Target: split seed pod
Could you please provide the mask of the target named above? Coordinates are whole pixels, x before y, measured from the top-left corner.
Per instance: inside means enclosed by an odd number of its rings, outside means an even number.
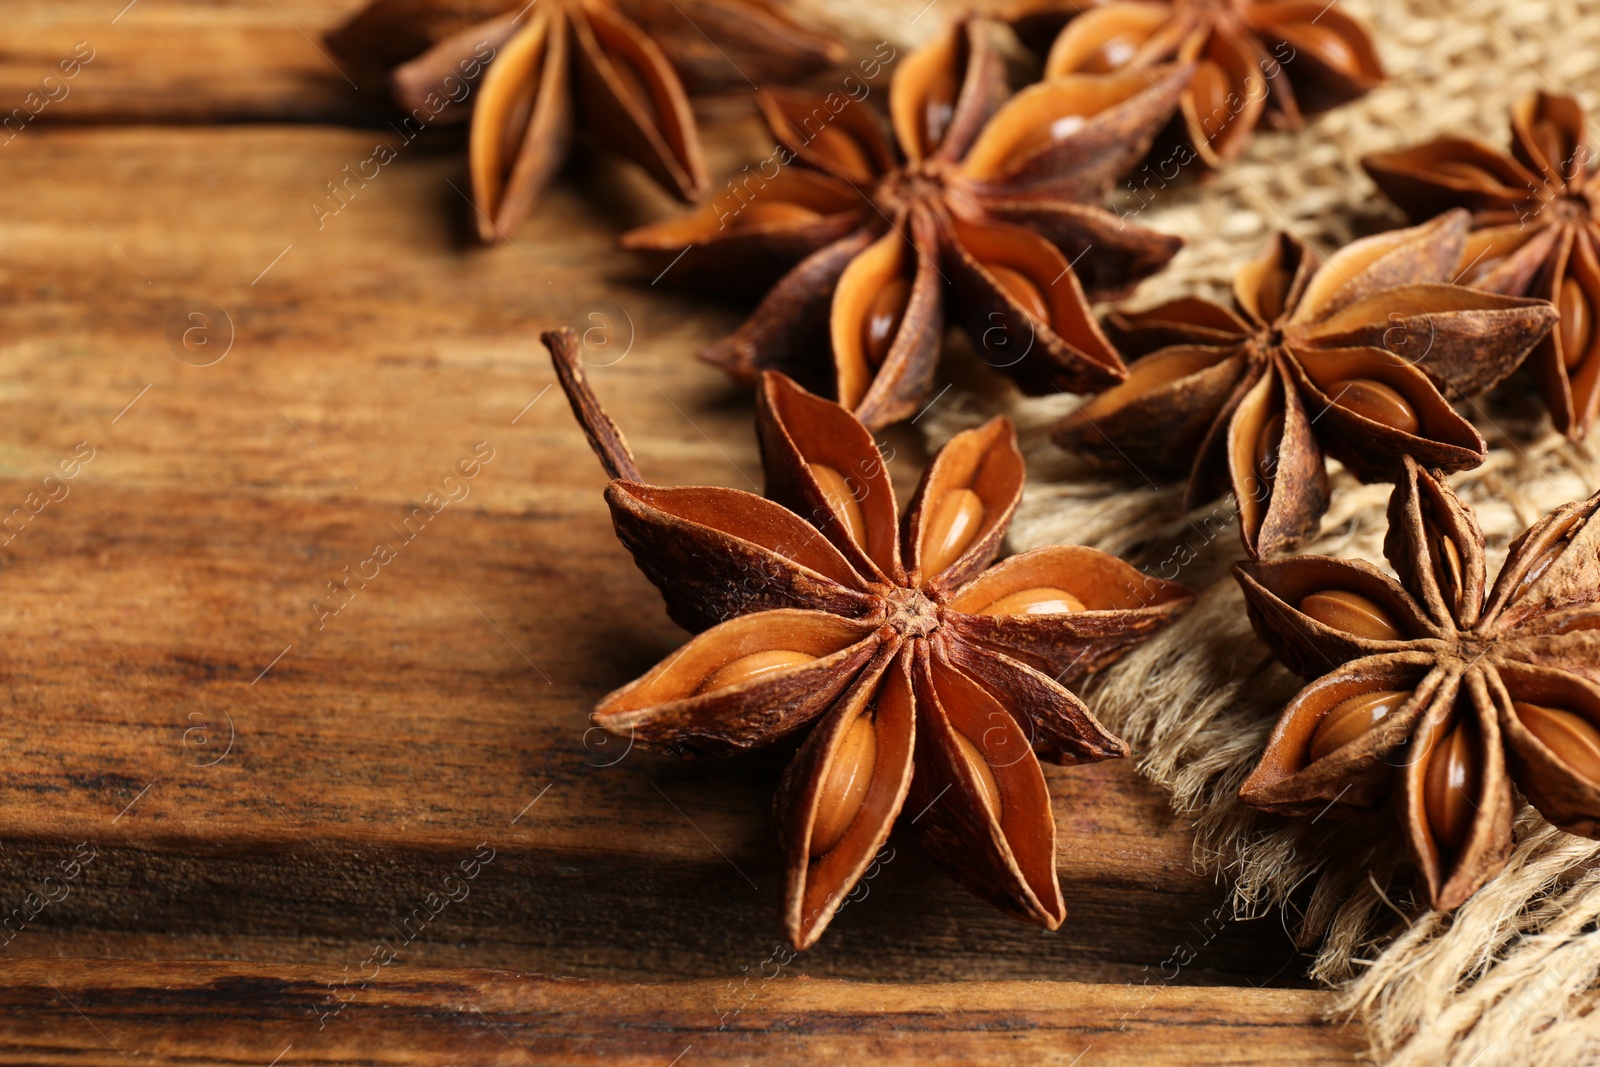
[[[762,90],[757,97],[779,149],[756,173],[748,169],[698,213],[631,231],[621,243],[652,258],[677,278],[740,291],[786,270],[742,328],[700,355],[750,385],[767,369],[783,370],[818,391],[828,391],[872,429],[915,415],[931,393],[948,313],[964,326],[981,356],[1030,394],[1097,391],[1123,379],[1127,371],[1090,311],[1089,300],[1119,296],[1170,260],[1182,243],[1092,206],[1149,147],[1192,69],[1181,65],[1031,86],[1008,100],[992,22],[964,18],[933,43],[906,57],[894,72],[888,95],[890,140],[878,115],[851,97]],[[831,351],[831,368],[816,358]]]
[[[394,66],[389,79],[394,100],[423,125],[471,122],[469,160],[478,234],[483,241],[503,239],[531,213],[568,153],[576,119],[601,142],[643,167],[666,191],[688,202],[699,198],[708,182],[682,73],[695,84],[708,87],[737,78],[792,80],[841,60],[842,46],[798,26],[765,0],[683,0],[682,6],[650,0],[542,0],[537,4],[435,0],[376,0],[328,37],[337,52]],[[708,40],[723,64],[707,61]]]
[[[1056,443],[1096,462],[1189,478],[1184,508],[1194,508],[1231,488],[1238,505],[1243,544],[1252,558],[1273,555],[1317,528],[1329,498],[1324,455],[1338,459],[1363,481],[1395,479],[1403,455],[1448,472],[1476,467],[1486,458],[1486,442],[1440,393],[1476,395],[1506,377],[1550,329],[1556,314],[1547,302],[1481,292],[1445,282],[1464,245],[1466,213],[1453,211],[1426,224],[1358,240],[1322,262],[1303,242],[1285,233],[1235,277],[1233,308],[1187,297],[1141,312],[1113,313],[1108,330],[1126,351],[1145,354],[1131,365],[1129,380],[1095,398],[1057,424]]]
[[[622,438],[588,390],[571,331],[543,334],[577,417],[613,480],[605,492],[619,537],[664,597],[670,616],[699,635],[637,680],[601,699],[593,722],[643,745],[691,755],[727,756],[810,730],[779,786],[776,804],[787,875],[783,925],[797,949],[812,945],[886,840],[903,808],[929,854],[961,884],[1015,918],[1055,930],[1066,915],[1056,871],[1054,824],[1040,758],[1065,765],[1121,757],[1127,750],[1065,686],[1106,665],[1169,622],[1192,598],[1186,588],[1152,578],[1107,554],[1085,547],[1047,546],[992,565],[1022,491],[1025,469],[1010,423],[1002,418],[954,437],[928,468],[902,523],[883,461],[868,430],[844,408],[806,392],[780,373],[762,376],[757,418],[768,496],[715,487],[660,487],[644,484]]]
[[[1600,495],[1556,509],[1516,539],[1493,587],[1487,587],[1482,534],[1474,517],[1442,480],[1409,459],[1389,504],[1385,554],[1401,578],[1397,583],[1368,563],[1311,556],[1235,566],[1256,633],[1284,665],[1312,680],[1283,710],[1259,764],[1242,786],[1239,799],[1258,808],[1295,815],[1375,807],[1390,795],[1435,909],[1453,910],[1502,869],[1511,851],[1515,787],[1554,825],[1571,833],[1600,838],[1600,519]]]
[[[1386,77],[1367,29],[1362,23],[1325,4],[1295,0],[1120,0],[1081,7],[1072,0],[1052,0],[1043,6],[1025,6],[1012,20],[1022,39],[1047,53],[1044,78],[1140,69],[1175,59],[1196,64],[1196,73],[1180,99],[1186,139],[1207,166],[1217,167],[1241,154],[1261,121],[1289,129],[1302,128],[1305,116],[1356,99]]]
[[[1464,283],[1491,291],[1552,300],[1562,321],[1537,347],[1528,362],[1558,431],[1577,441],[1600,419],[1600,208],[1600,185],[1581,107],[1573,97],[1538,93],[1521,98],[1512,110],[1510,151],[1503,152],[1473,140],[1451,136],[1407,149],[1371,154],[1362,164],[1387,196],[1414,218],[1426,218],[1442,210],[1460,207],[1472,211],[1473,230],[1463,249],[1458,271]]]

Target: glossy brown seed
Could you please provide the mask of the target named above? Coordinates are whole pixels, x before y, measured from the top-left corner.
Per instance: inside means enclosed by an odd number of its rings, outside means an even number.
[[[984,265],[986,269],[1013,300],[1034,319],[1049,326],[1051,320],[1048,306],[1039,288],[1023,274],[1009,267],[993,263]]]
[[[976,781],[981,799],[986,809],[994,819],[999,820],[1002,808],[999,790],[991,768],[973,743],[958,731],[954,732],[959,754]]]
[[[793,202],[770,200],[752,201],[740,209],[731,221],[733,228],[749,228],[797,224],[815,221],[821,218],[821,213]]]
[[[1401,640],[1404,636],[1385,609],[1369,598],[1353,592],[1342,590],[1330,590],[1309,595],[1302,600],[1299,606],[1302,613],[1329,627],[1369,640]]]
[[[861,715],[847,728],[832,756],[821,781],[810,843],[810,856],[815,857],[831,851],[842,839],[859,812],[865,799],[875,766],[877,745],[873,717],[870,712]]]
[[[1125,34],[1109,37],[1102,46],[1078,63],[1078,70],[1084,73],[1095,74],[1103,74],[1112,72],[1124,66],[1133,58],[1142,42],[1139,36],[1132,34]]]
[[[1335,31],[1324,26],[1312,23],[1300,23],[1293,27],[1296,45],[1330,67],[1345,72],[1362,70],[1362,65],[1347,41]]]
[[[1023,590],[1001,597],[981,610],[979,614],[992,615],[1056,614],[1082,611],[1086,610],[1085,604],[1071,593],[1056,587],[1036,587]]]
[[[1278,451],[1282,440],[1285,424],[1284,414],[1280,411],[1272,414],[1263,424],[1257,435],[1254,453],[1254,473],[1266,484],[1270,485],[1275,477]]]
[[[962,71],[947,66],[940,69],[931,82],[924,98],[922,121],[922,132],[924,154],[932,154],[943,140],[953,117],[955,104],[960,91]]]
[[[1570,370],[1576,367],[1588,352],[1594,333],[1594,314],[1592,306],[1577,280],[1569,275],[1563,281],[1559,291],[1558,308],[1560,318],[1558,326],[1564,364]]]
[[[1351,697],[1335,705],[1326,712],[1313,733],[1308,749],[1307,763],[1316,762],[1359,737],[1399,709],[1410,696],[1410,691],[1383,690]]]
[[[1600,785],[1600,731],[1591,722],[1571,711],[1518,701],[1512,705],[1522,724],[1561,760],[1579,774]]]
[[[1207,141],[1215,141],[1233,117],[1227,102],[1231,91],[1229,78],[1225,70],[1213,60],[1202,60],[1198,65],[1187,89],[1193,101],[1196,118],[1207,134]]]
[[[963,488],[950,491],[930,511],[927,525],[923,532],[921,548],[921,562],[923,574],[930,577],[940,573],[956,560],[975,538],[983,521],[984,509],[980,498],[970,489]]]
[[[869,364],[875,369],[881,367],[904,317],[909,302],[911,287],[910,280],[898,277],[888,282],[875,296],[862,325],[862,348]]]
[[[1461,724],[1450,729],[1429,752],[1423,795],[1425,813],[1432,836],[1441,849],[1457,851],[1465,844],[1470,834],[1476,807],[1473,796],[1477,789],[1482,771],[1481,756],[1472,742],[1472,733],[1468,726]]]
[[[1383,424],[1408,434],[1415,434],[1420,428],[1420,422],[1414,408],[1397,391],[1385,384],[1371,379],[1355,378],[1336,382],[1328,387],[1327,394],[1337,404],[1369,420]]]
[[[809,467],[830,507],[843,522],[850,537],[857,545],[865,545],[865,520],[859,501],[851,489],[848,481],[838,470],[824,464],[812,463]]]
[[[1459,614],[1463,606],[1465,590],[1463,565],[1459,551],[1453,540],[1438,530],[1430,527],[1428,531],[1428,540],[1434,563],[1434,567],[1441,594],[1447,603]]]
[[[816,657],[794,650],[776,649],[752,653],[731,661],[709,674],[699,685],[695,691],[696,695],[727,688],[750,681],[809,662]]]

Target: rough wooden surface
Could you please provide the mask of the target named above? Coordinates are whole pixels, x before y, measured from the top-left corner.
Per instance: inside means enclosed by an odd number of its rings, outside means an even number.
[[[11,5],[0,92],[21,99],[36,64],[69,54],[93,16],[107,25],[68,96],[0,148],[9,202],[0,227],[0,577],[5,589],[7,714],[0,716],[0,895],[9,1052],[16,1062],[105,1058],[41,1005],[52,981],[111,1037],[170,1058],[203,1045],[209,1005],[247,1016],[256,996],[358,970],[380,938],[402,938],[394,1014],[366,1006],[322,1058],[382,1058],[386,1017],[405,1017],[419,1049],[488,1039],[423,967],[493,967],[602,980],[603,986],[465,973],[454,980],[528,1040],[560,1040],[570,1061],[629,1055],[664,1064],[687,1043],[728,1059],[824,1060],[882,1054],[906,1030],[929,1057],[1072,1061],[1090,1041],[1109,1060],[1180,1061],[1192,1041],[1247,1062],[1300,1062],[1349,1053],[1351,1035],[1314,1025],[1317,996],[1247,988],[1300,983],[1303,963],[1275,920],[1232,922],[1217,887],[1190,870],[1190,833],[1127,765],[1051,771],[1069,921],[1053,936],[1009,921],[960,891],[907,842],[788,975],[954,986],[872,986],[879,1007],[858,1004],[853,986],[789,981],[730,1037],[709,1010],[682,1021],[684,997],[715,998],[774,954],[779,877],[767,804],[786,753],[715,765],[652,757],[586,733],[586,709],[683,640],[610,532],[599,469],[558,396],[535,334],[554,325],[607,328],[590,374],[653,480],[758,486],[749,400],[691,353],[736,323],[739,307],[669,289],[613,250],[616,229],[670,208],[629,169],[582,158],[512,245],[485,250],[470,243],[460,136],[318,126],[94,125],[118,119],[344,118],[368,106],[331,81],[304,37],[335,5],[138,3],[121,16],[82,3]],[[724,173],[759,137],[740,105],[706,107]],[[247,958],[258,965],[171,970],[56,957]],[[383,543],[395,555],[343,605],[331,590]],[[372,179],[328,192],[382,141],[398,154]],[[487,850],[468,894],[435,911],[450,875]],[[921,466],[914,433],[890,435],[902,488]],[[1154,989],[1158,1004],[1124,1032],[1114,1019]],[[417,522],[417,507],[464,484],[467,495]],[[444,480],[478,458],[470,482]]]
[[[1221,1014],[1211,993],[1195,990],[1013,982],[897,986],[785,977],[781,960],[746,979],[629,985],[480,970],[367,968],[364,974],[298,967],[26,961],[0,977],[0,1048],[0,1062],[77,1064],[176,1063],[590,1064],[819,1063],[970,1064],[1007,1061],[1109,1067],[1166,1062],[1221,1064],[1321,1064],[1359,1049],[1359,1035],[1321,1018],[1327,994],[1284,990],[1239,990]]]

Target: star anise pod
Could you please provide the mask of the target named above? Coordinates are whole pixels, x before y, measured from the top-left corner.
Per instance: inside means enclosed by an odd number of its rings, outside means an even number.
[[[1289,815],[1376,807],[1390,793],[1435,909],[1454,909],[1503,868],[1510,851],[1515,787],[1554,825],[1571,833],[1600,837],[1600,520],[1600,495],[1552,511],[1515,540],[1492,589],[1487,588],[1482,534],[1472,514],[1441,479],[1409,459],[1390,501],[1384,551],[1401,580],[1394,581],[1366,562],[1313,557],[1235,565],[1254,629],[1283,664],[1312,681],[1284,708],[1259,765],[1240,788],[1241,801]]]
[[[1557,429],[1575,440],[1585,436],[1600,415],[1600,289],[1600,185],[1581,107],[1573,97],[1539,92],[1522,98],[1512,109],[1510,150],[1506,153],[1474,140],[1450,136],[1411,148],[1367,155],[1362,164],[1387,196],[1414,218],[1425,218],[1450,207],[1471,210],[1474,230],[1463,250],[1462,281],[1477,288],[1553,300],[1560,314],[1560,326],[1543,340],[1528,361]]]
[[[1293,0],[1122,0],[1081,6],[1072,0],[1054,0],[1041,7],[1027,7],[1011,18],[1020,38],[1047,53],[1044,77],[1144,68],[1175,58],[1198,66],[1180,101],[1187,140],[1207,166],[1217,167],[1241,153],[1264,118],[1276,126],[1299,130],[1304,124],[1304,116],[1342,104],[1366,93],[1386,77],[1366,27],[1331,4]]]
[[[463,4],[449,0],[376,0],[328,38],[335,50],[394,65],[389,81],[394,100],[422,126],[465,121],[470,113],[469,162],[478,233],[485,242],[503,238],[530,214],[567,155],[576,121],[597,141],[639,163],[666,191],[688,202],[699,198],[708,182],[682,72],[700,88],[754,79],[788,81],[839,61],[843,46],[801,27],[764,0],[541,0],[536,4],[498,0]]]
[[[878,851],[903,807],[926,849],[957,881],[1017,919],[1056,929],[1066,914],[1057,877],[1053,816],[1039,757],[1061,764],[1125,756],[1126,749],[1065,686],[1112,661],[1167,623],[1192,597],[1186,588],[1151,578],[1097,549],[1061,546],[1039,548],[992,565],[1023,489],[1024,467],[1011,424],[1002,418],[952,438],[926,471],[902,525],[884,462],[868,430],[845,409],[770,371],[760,381],[758,421],[767,497],[719,487],[660,487],[644,484],[625,444],[588,389],[570,330],[542,335],[580,422],[613,480],[605,491],[619,537],[664,597],[671,617],[699,635],[637,680],[604,697],[592,716],[597,725],[642,744],[687,754],[729,755],[811,728],[780,785],[776,802],[787,871],[785,931],[798,949],[813,944]]]
[[[1436,382],[1470,396],[1507,376],[1550,327],[1556,315],[1546,302],[1486,293],[1443,282],[1460,255],[1467,227],[1466,213],[1457,211],[1420,226],[1359,239],[1318,265],[1315,252],[1297,238],[1283,233],[1234,280],[1232,309],[1189,297],[1141,312],[1112,314],[1107,324],[1126,352],[1142,353],[1126,382],[1098,396],[1056,426],[1055,441],[1091,459],[1171,476],[1189,472],[1185,509],[1215,498],[1230,484],[1238,506],[1243,544],[1252,557],[1272,555],[1317,528],[1329,497],[1324,455],[1338,459],[1363,481],[1394,479],[1403,454],[1450,472],[1475,467],[1487,456],[1484,439],[1446,400]]]
[[[1066,79],[1027,88],[1009,100],[993,22],[966,18],[897,66],[888,93],[893,143],[875,113],[852,97],[765,91],[758,95],[763,114],[780,145],[770,174],[746,174],[699,213],[632,231],[622,243],[671,264],[676,273],[733,288],[793,263],[738,332],[700,355],[749,384],[765,369],[782,369],[818,391],[828,391],[873,429],[913,415],[930,393],[943,340],[947,306],[964,325],[981,355],[1030,394],[1094,391],[1123,379],[1126,367],[1093,318],[1087,299],[1118,295],[1166,263],[1182,244],[1090,205],[1142,154],[1172,109],[1189,67]],[[831,376],[817,358],[832,349]]]

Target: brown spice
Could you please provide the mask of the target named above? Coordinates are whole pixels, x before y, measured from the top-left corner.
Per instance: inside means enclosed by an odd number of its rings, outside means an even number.
[[[1282,663],[1312,681],[1284,709],[1259,764],[1239,790],[1243,802],[1271,811],[1316,816],[1327,810],[1373,808],[1394,791],[1397,813],[1435,909],[1453,910],[1502,869],[1511,850],[1514,786],[1557,828],[1600,838],[1600,520],[1600,494],[1547,515],[1516,540],[1492,588],[1487,584],[1482,535],[1475,519],[1443,481],[1408,458],[1390,502],[1385,554],[1400,577],[1396,582],[1366,562],[1310,557],[1235,565],[1254,629]],[[1354,591],[1390,620],[1387,631],[1366,626],[1361,617],[1338,618],[1305,608],[1331,591]]]
[[[483,241],[503,239],[530,214],[568,153],[578,115],[588,131],[644,168],[665,190],[688,202],[699,198],[708,181],[684,81],[704,88],[753,78],[782,84],[840,61],[843,46],[799,26],[763,0],[541,0],[538,4],[449,0],[375,0],[327,38],[339,53],[392,66],[389,85],[398,106],[440,124],[471,120],[469,160],[477,230]],[[709,48],[722,58],[719,64],[707,60]],[[448,101],[465,99],[467,107],[448,106]]]
[[[1293,130],[1303,127],[1304,116],[1355,99],[1381,82],[1385,76],[1366,26],[1329,5],[1261,0],[1121,0],[1097,5],[1081,5],[1074,0],[1049,0],[1045,4],[1027,3],[1011,19],[1020,37],[1047,54],[1045,78],[1143,68],[1175,59],[1197,64],[1196,75],[1180,97],[1186,139],[1206,165],[1216,167],[1242,153],[1261,121]]]
[[[881,455],[867,429],[843,407],[809,394],[782,375],[768,372],[760,381],[758,419],[768,497],[713,487],[662,488],[644,484],[626,444],[589,392],[571,330],[543,335],[578,419],[613,480],[605,491],[618,535],[666,601],[670,616],[699,635],[639,679],[602,698],[592,717],[600,727],[644,745],[688,754],[731,755],[810,729],[780,785],[777,807],[788,870],[785,929],[798,949],[813,944],[884,842],[905,804],[926,851],[957,880],[1013,917],[1053,929],[1064,919],[1049,796],[1038,759],[1076,764],[1123,756],[1127,750],[1065,686],[1111,662],[1170,621],[1192,594],[1091,548],[1053,545],[994,563],[1026,477],[1011,424],[1002,418],[954,437],[927,469],[903,523]],[[858,515],[840,509],[838,487],[817,471],[841,473]]]
[[[779,369],[836,398],[872,429],[915,415],[931,392],[948,317],[963,325],[982,357],[1029,394],[1096,391],[1123,379],[1127,369],[1091,314],[1089,300],[1119,296],[1170,260],[1182,243],[1090,205],[1147,150],[1193,68],[1173,65],[1031,86],[1008,100],[995,24],[970,17],[899,63],[887,94],[891,141],[877,113],[849,97],[762,90],[757,98],[779,148],[775,156],[697,213],[634,230],[621,241],[681,281],[738,292],[777,280],[750,318],[731,336],[700,355],[751,385],[765,369]]]
[[[1416,219],[1460,207],[1472,211],[1473,232],[1463,250],[1457,271],[1464,284],[1506,294],[1551,299],[1560,313],[1560,327],[1543,339],[1528,360],[1557,430],[1577,441],[1600,419],[1600,345],[1596,345],[1596,309],[1600,307],[1600,186],[1582,109],[1573,97],[1541,93],[1524,96],[1513,108],[1510,150],[1503,152],[1474,140],[1450,136],[1407,149],[1367,155],[1362,164],[1388,197]]]
[[[1134,466],[1145,474],[1189,475],[1186,510],[1233,488],[1245,548],[1255,558],[1277,553],[1317,527],[1329,494],[1324,455],[1335,457],[1364,481],[1397,477],[1402,455],[1450,472],[1475,467],[1485,459],[1485,442],[1441,393],[1472,395],[1503,379],[1551,328],[1556,312],[1545,302],[1475,291],[1445,282],[1463,247],[1469,219],[1459,210],[1413,228],[1360,239],[1319,264],[1315,253],[1292,235],[1278,235],[1263,257],[1245,266],[1235,278],[1233,308],[1187,297],[1141,312],[1111,314],[1107,330],[1125,351],[1145,354],[1131,365],[1128,381],[1096,397],[1056,426],[1056,442],[1098,463]]]

